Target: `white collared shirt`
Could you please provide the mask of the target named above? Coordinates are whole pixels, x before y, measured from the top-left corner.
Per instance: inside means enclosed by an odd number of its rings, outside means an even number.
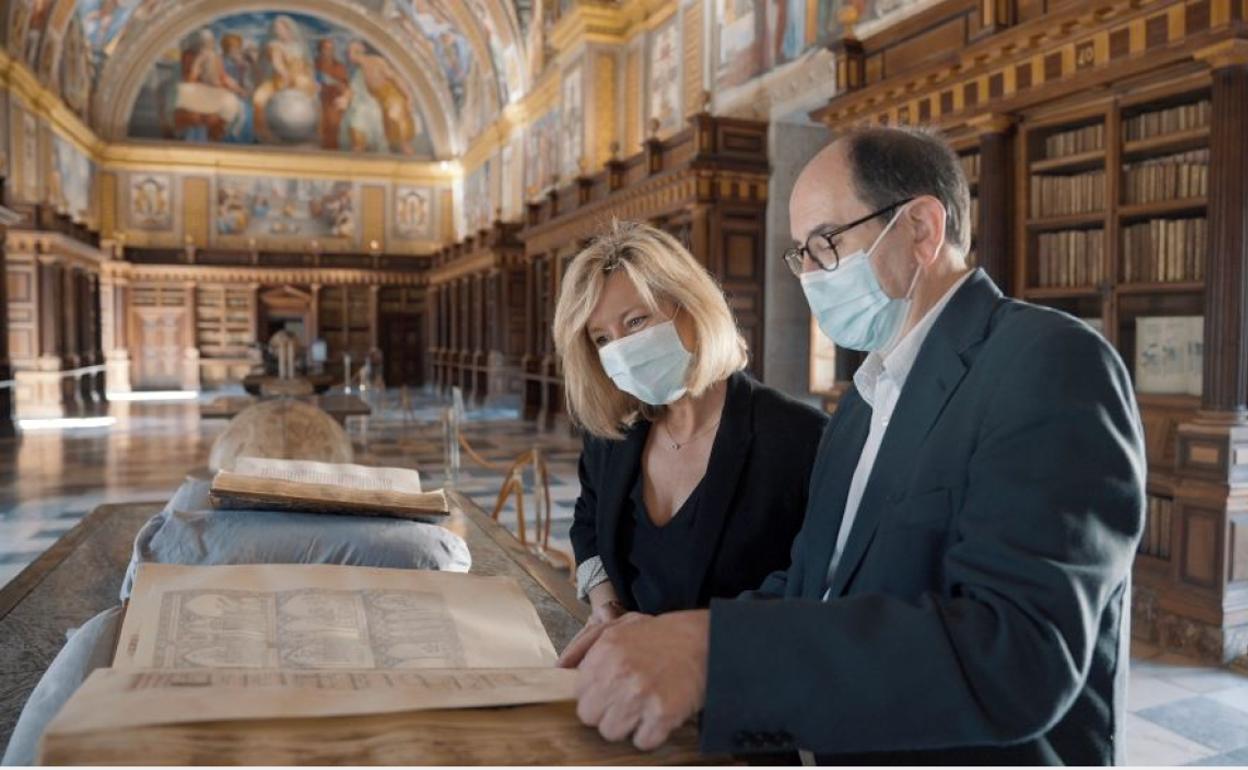
[[[859,394],[872,409],[869,432],[851,481],[835,546],[826,574],[826,586],[830,587],[834,573],[840,561],[880,448],[906,380],[929,332],[954,294],[975,271],[972,270],[954,283],[941,298],[907,334],[887,352],[871,352],[854,375],[854,383]],[[824,599],[830,598],[826,589]]]

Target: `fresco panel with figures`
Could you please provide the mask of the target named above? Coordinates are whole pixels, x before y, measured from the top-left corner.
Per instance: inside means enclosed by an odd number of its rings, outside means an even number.
[[[424,124],[409,86],[396,69],[366,42],[342,28],[315,17],[293,13],[259,12],[231,15],[197,29],[164,53],[151,70],[130,118],[130,137],[386,153],[423,157],[432,155]]]

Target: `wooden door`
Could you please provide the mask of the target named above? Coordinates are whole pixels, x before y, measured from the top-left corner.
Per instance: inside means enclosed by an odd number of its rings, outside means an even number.
[[[392,313],[383,315],[381,319],[381,338],[385,379],[387,387],[397,387],[403,385],[423,385],[423,358],[425,344],[422,315],[411,313]]]
[[[136,349],[137,353],[135,387],[139,389],[176,389],[181,387],[182,377],[184,318],[185,310],[181,308],[150,308],[136,311]]]

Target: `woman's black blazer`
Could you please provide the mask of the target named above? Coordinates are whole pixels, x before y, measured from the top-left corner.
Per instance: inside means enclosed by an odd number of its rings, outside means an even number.
[[[759,587],[769,573],[789,567],[790,547],[802,523],[806,508],[810,473],[827,415],[760,383],[742,372],[729,377],[723,414],[710,454],[695,526],[694,549],[688,554],[687,567],[691,572],[688,594],[671,605],[687,608],[707,607],[712,597],[731,597]],[[632,610],[637,607],[624,576],[627,557],[617,537],[621,515],[640,466],[641,457],[651,424],[641,420],[621,440],[585,439],[579,465],[580,489],[570,534],[577,564],[598,555],[622,603]]]

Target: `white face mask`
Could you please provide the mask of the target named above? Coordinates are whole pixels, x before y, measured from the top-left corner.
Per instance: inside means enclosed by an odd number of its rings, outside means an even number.
[[[652,406],[666,405],[676,401],[686,393],[685,381],[692,354],[684,348],[673,321],[669,320],[607,344],[599,349],[600,360],[606,373],[619,389]]]
[[[800,278],[804,292],[821,331],[839,346],[860,351],[878,351],[886,349],[895,341],[910,310],[912,295],[921,271],[917,271],[905,296],[901,298],[890,298],[882,288],[871,263],[871,255],[896,222],[904,209],[899,209],[868,249],[855,252],[841,259],[839,267],[831,271],[818,270],[804,273]]]

